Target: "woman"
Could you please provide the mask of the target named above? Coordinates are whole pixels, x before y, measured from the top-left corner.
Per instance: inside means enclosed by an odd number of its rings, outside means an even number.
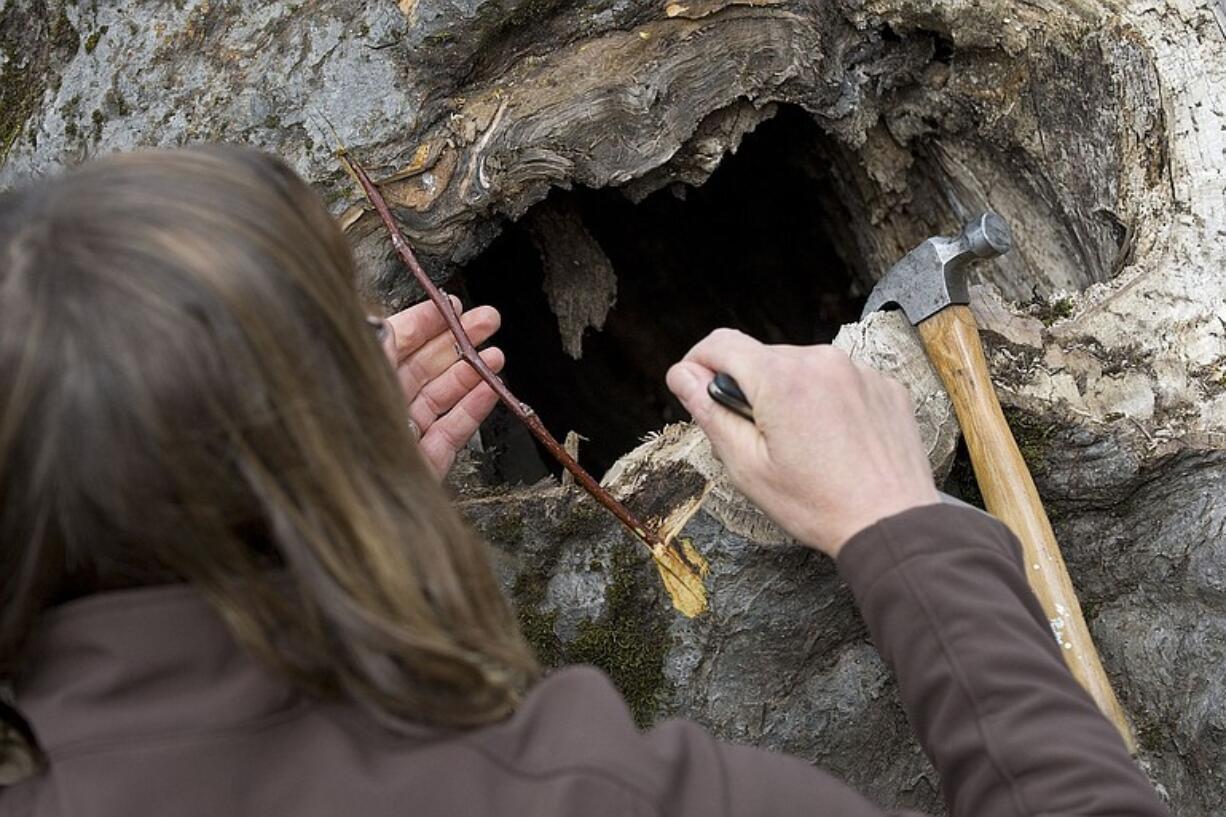
[[[796,760],[717,743],[692,725],[672,722],[642,736],[607,682],[593,670],[569,669],[542,680],[481,548],[449,504],[436,479],[494,401],[454,353],[432,306],[401,313],[382,328],[389,367],[356,293],[354,264],[341,234],[309,188],[280,162],[247,150],[215,148],[138,154],[100,161],[0,202],[0,672],[16,693],[8,719],[38,747],[39,773],[0,792],[0,815],[333,814],[880,814],[861,796]],[[668,374],[673,389],[706,430],[741,488],[797,538],[840,560],[879,646],[900,675],[900,688],[957,814],[1161,814],[1162,809],[1107,724],[1066,674],[1018,570],[1016,548],[1005,529],[978,512],[940,508],[904,390],[828,348],[765,347],[737,333],[718,331]],[[757,426],[718,412],[702,388],[716,368],[738,377],[757,409]],[[464,317],[479,342],[496,329],[497,314],[483,308]],[[991,618],[969,635],[956,625],[987,610]],[[923,587],[936,581],[948,598],[935,607]]]

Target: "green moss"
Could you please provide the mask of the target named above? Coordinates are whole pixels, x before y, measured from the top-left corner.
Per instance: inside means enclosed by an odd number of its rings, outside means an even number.
[[[127,116],[131,111],[126,99],[116,88],[112,88],[107,91],[104,99],[108,106],[120,116]]]
[[[568,663],[594,665],[607,673],[621,692],[640,727],[649,725],[654,718],[667,683],[664,673],[664,660],[670,645],[666,621],[661,615],[653,615],[652,607],[644,603],[641,582],[655,579],[655,573],[647,566],[628,542],[619,542],[614,549],[611,576],[605,595],[605,610],[597,621],[580,622],[577,638],[565,649]]]
[[[1159,725],[1155,723],[1148,723],[1137,729],[1137,740],[1140,747],[1147,752],[1157,753],[1166,747],[1167,739],[1166,731]]]
[[[585,494],[570,505],[565,514],[558,522],[554,529],[555,535],[560,539],[580,538],[593,536],[603,531],[607,523],[604,510]]]
[[[482,528],[483,534],[489,539],[502,545],[506,545],[519,543],[522,537],[524,526],[523,516],[513,511],[509,511],[500,514],[492,519],[486,521]]]
[[[73,27],[65,11],[61,9],[60,13],[55,19],[50,28],[50,39],[53,49],[66,57],[76,53],[80,46],[80,39],[78,31]]]
[[[91,115],[92,125],[92,137],[94,141],[99,141],[101,138],[105,117],[101,110],[95,109]]]
[[[76,116],[78,112],[81,99],[80,94],[76,94],[70,98],[61,106],[60,111],[62,117],[66,119],[72,116]]]
[[[664,608],[655,603],[658,591],[655,572],[632,543],[627,540],[615,544],[604,597],[604,608],[599,618],[580,621],[574,641],[563,643],[556,633],[558,610],[543,610],[549,578],[555,566],[557,553],[548,554],[544,559],[523,567],[512,586],[511,597],[521,631],[543,667],[547,669],[576,664],[592,665],[604,671],[619,689],[638,723],[643,727],[653,722],[668,683],[664,673],[664,664],[670,641]],[[593,572],[605,572],[604,566],[594,560],[589,566]]]
[[[1035,314],[1046,326],[1050,326],[1059,320],[1067,319],[1073,315],[1075,310],[1075,302],[1073,298],[1065,296],[1052,302],[1040,300],[1035,309]]]
[[[279,129],[282,121],[279,115],[273,114],[269,114],[265,119],[263,124],[265,128],[272,130]]]
[[[1138,344],[1130,344],[1120,348],[1114,348],[1109,350],[1099,347],[1100,354],[1099,358],[1104,376],[1113,376],[1133,371],[1143,371],[1149,368],[1149,361],[1152,353],[1146,350]]]
[[[0,67],[0,166],[4,162],[38,105],[47,87],[59,78],[54,66],[77,52],[80,42],[78,34],[63,10],[49,20],[41,20],[31,29],[16,7],[12,6],[0,16],[0,32],[5,32],[6,40],[2,42],[7,58]],[[10,32],[18,32],[11,42],[7,38]]]
[[[525,572],[517,576],[511,593],[521,632],[532,647],[541,665],[547,668],[553,668],[562,665],[562,648],[555,631],[557,611],[542,612],[540,608],[544,601],[547,582],[546,576],[531,572]]]
[[[103,25],[88,36],[84,43],[84,50],[86,54],[92,54],[96,48],[102,36],[106,34],[109,29],[107,25]]]
[[[444,31],[428,35],[422,39],[423,44],[429,47],[443,46],[456,41],[456,37],[452,32]]]
[[[1090,596],[1080,596],[1079,601],[1083,618],[1086,622],[1091,623],[1097,619],[1103,604],[1099,598]]]
[[[1093,355],[1099,362],[1103,376],[1113,376],[1134,371],[1152,371],[1151,361],[1153,353],[1138,343],[1131,343],[1121,347],[1107,347],[1099,339],[1089,336],[1082,336],[1075,339],[1076,344],[1082,347]]]
[[[1019,449],[1027,465],[1033,474],[1041,474],[1047,470],[1047,456],[1050,451],[1057,425],[1048,421],[1041,420],[1026,412],[1015,408],[1005,407],[1004,413]]]
[[[78,122],[81,96],[78,93],[67,100],[60,108],[59,113],[65,124],[64,129],[66,138],[73,139],[78,137],[80,130]]]

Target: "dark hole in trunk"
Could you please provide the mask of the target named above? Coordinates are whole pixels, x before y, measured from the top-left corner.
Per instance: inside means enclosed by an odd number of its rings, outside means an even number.
[[[665,371],[697,341],[716,327],[733,326],[767,343],[807,344],[832,340],[842,324],[858,319],[864,289],[835,250],[830,231],[847,229],[846,219],[839,213],[818,147],[826,138],[811,118],[798,109],[783,109],[776,117],[760,125],[700,188],[672,185],[635,204],[616,189],[555,191],[539,206],[579,223],[599,246],[616,276],[616,300],[601,330],[589,329],[583,335],[581,360],[566,355],[558,323],[543,288],[546,273],[531,230],[534,213],[509,226],[484,254],[463,270],[461,285],[470,303],[493,303],[503,313],[503,326],[496,340],[508,356],[505,378],[516,395],[534,408],[559,440],[572,429],[588,439],[580,446],[580,461],[597,477],[650,432],[689,416],[665,388]],[[515,421],[500,410],[483,429],[490,479],[501,482],[530,482],[560,469],[538,452]]]

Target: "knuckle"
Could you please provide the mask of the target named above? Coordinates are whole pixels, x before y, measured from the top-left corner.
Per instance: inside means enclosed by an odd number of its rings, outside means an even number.
[[[449,418],[453,421],[442,424],[439,429],[443,440],[450,450],[457,451],[466,444],[468,435],[465,427],[462,423],[456,422],[457,418]]]
[[[433,393],[431,388],[428,386],[417,395],[420,403],[430,414],[437,417],[445,413],[445,409],[442,405],[437,396]]]
[[[777,353],[769,353],[762,356],[757,368],[764,378],[768,380],[785,373],[794,367],[795,363],[784,355]]]
[[[818,365],[834,369],[849,369],[853,364],[847,353],[841,349],[829,345],[813,346],[812,360]]]
[[[850,380],[855,374],[855,366],[845,351],[832,346],[814,346],[807,359],[807,364],[818,377],[843,382]]]
[[[394,346],[401,361],[419,348],[425,341],[419,326],[415,324],[410,324],[398,330],[393,329]]]
[[[410,357],[401,364],[400,370],[401,386],[407,393],[416,394],[430,382],[430,372],[418,358]]]
[[[713,330],[708,334],[707,339],[714,342],[725,342],[738,339],[744,334],[738,330],[727,327],[721,327]]]

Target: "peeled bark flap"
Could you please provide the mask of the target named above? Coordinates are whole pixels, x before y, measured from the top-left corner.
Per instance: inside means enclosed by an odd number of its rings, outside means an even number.
[[[528,230],[540,255],[545,275],[543,285],[551,309],[557,318],[563,346],[568,355],[577,360],[582,357],[583,333],[590,328],[600,330],[616,299],[617,281],[612,265],[598,243],[586,229],[577,211],[546,203],[530,212]]]

